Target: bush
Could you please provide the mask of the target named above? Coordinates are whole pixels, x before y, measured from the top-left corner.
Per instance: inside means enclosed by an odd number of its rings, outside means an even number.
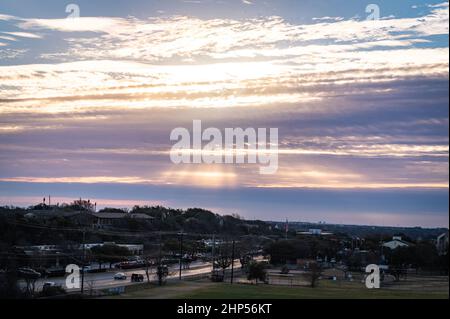
[[[40,294],[40,297],[49,297],[61,295],[65,295],[67,293],[65,289],[63,287],[59,286],[51,286],[49,287],[45,287]]]
[[[266,268],[267,264],[263,262],[250,262],[248,266],[248,274],[247,279],[250,280],[256,280],[257,283],[259,281],[257,280],[264,281],[265,281],[266,277]]]
[[[288,274],[290,270],[289,269],[287,266],[288,265],[284,265],[281,270],[281,274]]]

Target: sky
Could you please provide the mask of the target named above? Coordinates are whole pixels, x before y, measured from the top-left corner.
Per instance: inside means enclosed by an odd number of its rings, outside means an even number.
[[[131,207],[135,205],[163,205],[176,208],[201,207],[223,214],[236,213],[248,219],[283,220],[355,224],[448,227],[449,143],[449,86],[448,2],[437,1],[263,0],[74,1],[51,1],[1,0],[0,5],[0,205],[28,206],[51,194],[53,202],[68,202],[81,197],[97,202],[98,206]],[[170,161],[170,132],[179,126],[192,130],[192,120],[200,119],[204,128],[279,128],[279,169],[274,175],[260,175],[258,164],[175,164]]]

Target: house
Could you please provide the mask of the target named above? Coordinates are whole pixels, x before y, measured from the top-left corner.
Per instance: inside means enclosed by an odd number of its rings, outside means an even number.
[[[399,236],[393,236],[392,240],[384,243],[383,242],[382,246],[393,250],[399,247],[408,247],[412,245],[412,244],[401,239],[403,238]]]
[[[219,247],[222,243],[223,245],[224,241],[217,239],[214,240],[210,239],[205,239],[200,241],[203,242],[206,247],[212,247],[214,246]]]
[[[61,210],[45,210],[31,210],[24,215],[24,217],[30,220],[35,219],[41,220],[45,222],[50,221],[56,218],[63,218],[69,220],[75,224],[82,226],[92,225],[95,228],[101,228],[117,226],[126,226],[128,220],[150,221],[155,218],[143,213],[112,212],[67,211]]]
[[[153,220],[153,217],[146,214],[140,213],[132,213],[134,214],[123,212],[98,212],[89,214],[94,217],[93,226],[97,228],[102,228],[114,226],[120,226],[127,222],[127,218],[128,219],[143,221],[149,221]]]
[[[322,229],[310,229],[308,230],[309,234],[314,235],[321,235],[322,233]]]
[[[447,231],[444,233],[443,233],[437,237],[436,243],[436,247],[439,255],[445,255],[448,253],[449,237],[449,232]]]
[[[310,267],[310,265],[316,263],[316,261],[315,259],[307,258],[299,258],[297,259],[296,260],[296,265],[301,269],[308,270]]]

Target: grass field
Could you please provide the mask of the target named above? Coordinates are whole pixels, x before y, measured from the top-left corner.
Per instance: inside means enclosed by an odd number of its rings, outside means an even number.
[[[411,288],[408,288],[407,282],[403,282],[397,286],[391,286],[379,289],[367,289],[361,282],[343,282],[321,281],[317,288],[303,287],[270,286],[263,284],[254,285],[242,284],[216,283],[205,281],[194,281],[170,282],[162,287],[151,285],[129,286],[124,294],[111,298],[133,298],[182,299],[262,299],[266,298],[283,299],[392,299],[448,299],[449,295],[448,290],[448,279],[443,278],[438,280],[434,280],[432,285],[428,283],[431,281],[423,281],[429,284],[424,286],[419,286],[416,281],[411,280]]]

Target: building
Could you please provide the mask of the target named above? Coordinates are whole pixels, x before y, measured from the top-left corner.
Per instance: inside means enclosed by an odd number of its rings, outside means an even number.
[[[436,242],[436,247],[439,255],[445,255],[448,253],[449,239],[449,233],[448,231],[444,233],[443,233],[437,237]]]
[[[83,244],[54,245],[53,244],[49,245],[44,245],[22,246],[18,246],[16,247],[22,249],[25,253],[29,254],[33,254],[40,253],[40,254],[47,253],[60,253],[66,251],[81,251],[83,248]],[[90,249],[97,246],[111,245],[115,245],[129,249],[133,255],[143,255],[144,245],[142,244],[117,244],[114,242],[104,242],[102,243],[88,243],[84,244],[84,249]]]
[[[30,210],[23,216],[29,220],[34,220],[34,219],[42,221],[46,224],[58,219],[63,219],[67,220],[76,225],[81,226],[87,226],[92,224],[93,218],[92,214],[84,212],[74,211],[67,211],[56,209],[49,209],[47,210]]]
[[[308,230],[309,234],[314,235],[321,235],[322,233],[322,229],[310,229]]]
[[[124,225],[127,221],[134,220],[145,221],[149,221],[153,220],[153,217],[146,214],[140,213],[132,213],[134,214],[123,212],[100,212],[96,213],[91,213],[94,219],[92,225],[97,228],[103,228],[107,227],[120,226]]]
[[[326,232],[321,229],[311,228],[312,229],[308,229],[308,231],[298,231],[297,234],[302,235],[322,236],[332,235],[332,233],[330,232]]]
[[[91,226],[95,228],[101,228],[119,226],[128,226],[127,222],[131,220],[146,221],[150,221],[154,219],[153,217],[143,213],[112,212],[68,211],[57,209],[49,210],[30,210],[23,216],[29,220],[38,219],[46,223],[59,218],[62,218],[70,221],[76,225],[83,226]]]
[[[218,247],[224,243],[224,241],[219,239],[211,240],[213,239],[205,239],[200,241],[203,242],[206,247],[211,247],[215,246]]]
[[[382,246],[393,250],[399,247],[408,247],[412,245],[412,244],[401,239],[403,238],[399,236],[393,236],[392,240],[384,243],[383,242]]]
[[[89,251],[92,247],[107,245],[115,245],[126,248],[129,250],[132,256],[141,256],[144,252],[144,244],[117,244],[113,242],[104,242],[102,243],[87,243],[83,246],[83,244],[78,244],[56,245],[52,244],[27,246],[16,246],[16,248],[21,250],[29,257],[32,262],[32,266],[37,267],[59,267],[74,262],[75,258],[79,259],[83,252],[83,248]]]
[[[315,259],[307,258],[299,258],[297,259],[296,260],[296,264],[298,268],[305,270],[309,270],[311,265],[316,263],[316,261]]]
[[[142,255],[144,251],[144,245],[142,244],[117,244],[114,242],[105,242],[103,243],[95,243],[85,244],[85,249],[90,249],[97,246],[112,245],[116,245],[120,247],[127,248],[131,253],[131,254],[135,256]],[[79,245],[78,249],[82,249],[83,245]]]

